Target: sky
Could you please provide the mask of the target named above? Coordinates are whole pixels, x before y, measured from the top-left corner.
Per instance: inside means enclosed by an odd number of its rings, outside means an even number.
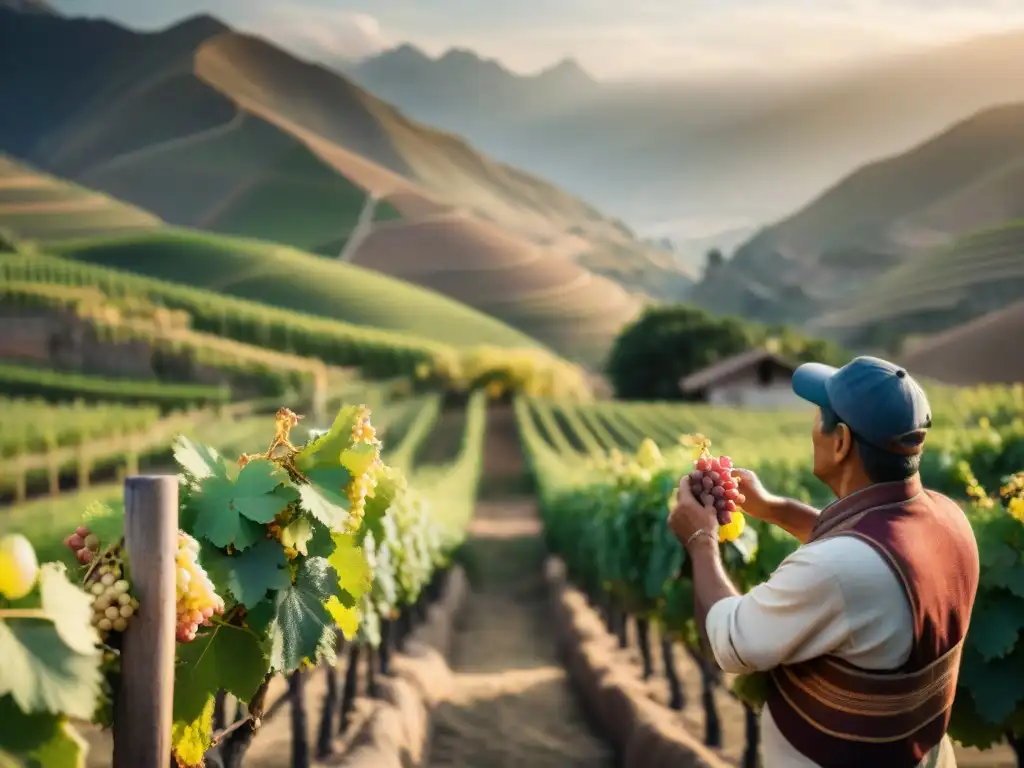
[[[694,77],[712,73],[762,71],[807,73],[866,62],[881,55],[1024,27],[1024,0],[372,0],[51,0],[65,14],[110,17],[134,28],[157,29],[192,13],[207,12],[238,28],[261,34],[307,59],[359,58],[407,41],[434,55],[456,45],[498,59],[515,72],[534,72],[569,56],[578,60],[586,70],[603,79]]]

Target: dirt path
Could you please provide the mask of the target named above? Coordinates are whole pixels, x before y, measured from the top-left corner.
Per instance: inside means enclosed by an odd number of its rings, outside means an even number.
[[[432,768],[500,768],[526,766],[533,768],[612,767],[611,751],[591,731],[570,688],[566,674],[556,658],[554,638],[550,629],[542,570],[544,553],[532,499],[510,499],[480,504],[471,532],[467,566],[473,586],[455,637],[452,664],[457,679],[453,695],[438,708],[429,764]]]

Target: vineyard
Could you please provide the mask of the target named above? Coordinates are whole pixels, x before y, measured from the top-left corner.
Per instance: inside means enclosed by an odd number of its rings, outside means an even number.
[[[684,577],[684,552],[667,527],[667,502],[681,475],[693,468],[695,432],[713,436],[714,449],[756,472],[771,491],[818,505],[828,502],[827,490],[812,477],[809,462],[809,413],[744,412],[695,406],[614,403],[585,405],[543,400],[519,400],[516,405],[525,449],[536,477],[549,546],[563,558],[570,578],[601,612],[609,629],[626,647],[628,623],[634,622],[645,679],[653,675],[652,635],[680,642],[701,673],[704,742],[748,766],[756,766],[757,729],[751,714],[759,708],[757,677],[728,680],[704,660],[693,619],[692,590]],[[1024,467],[1024,423],[1020,388],[968,391],[936,390],[933,394],[938,419],[921,470],[925,484],[964,502],[981,548],[982,585],[965,652],[951,734],[960,744],[960,765],[1013,764],[998,756],[1007,744],[1021,760],[1023,749],[1024,691],[1004,683],[1024,673],[1024,500],[1020,483],[1007,479]],[[738,540],[723,545],[726,565],[736,585],[748,588],[764,581],[798,542],[780,530],[750,519]],[[670,644],[663,643],[667,707],[682,710],[686,695],[680,687]],[[730,720],[725,708],[739,709],[741,701],[752,717],[737,716],[735,722],[747,722],[744,747],[722,741]],[[724,686],[732,691],[724,702],[713,693]],[[645,437],[651,438],[644,451],[634,453]]]

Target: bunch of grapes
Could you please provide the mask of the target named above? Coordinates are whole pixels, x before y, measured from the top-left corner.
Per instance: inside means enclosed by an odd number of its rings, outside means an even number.
[[[80,563],[84,565],[91,563],[98,554],[100,547],[100,540],[95,534],[91,533],[87,526],[82,525],[77,527],[76,532],[64,539],[64,544],[73,552]]]
[[[216,593],[213,583],[198,561],[199,545],[194,538],[179,530],[179,546],[176,560],[177,572],[176,597],[176,637],[179,642],[189,642],[193,641],[200,626],[209,626],[213,615],[224,614],[224,602]]]
[[[123,632],[138,608],[138,602],[130,593],[130,584],[124,577],[124,567],[119,548],[112,547],[101,554],[101,543],[99,537],[90,531],[86,525],[77,526],[75,533],[65,538],[64,543],[83,565],[94,564],[87,574],[84,588],[91,594],[93,611],[92,623],[104,641],[111,632]]]
[[[123,576],[123,566],[114,553],[108,553],[98,567],[92,572],[86,585],[93,598],[93,615],[92,622],[100,634],[104,640],[110,632],[124,632],[138,607],[138,602],[130,593],[130,584]]]
[[[745,499],[731,473],[734,464],[729,456],[713,457],[705,444],[694,464],[695,468],[688,477],[690,488],[694,496],[706,506],[714,504],[719,524],[719,540],[724,542],[735,540],[746,525],[739,507]]]

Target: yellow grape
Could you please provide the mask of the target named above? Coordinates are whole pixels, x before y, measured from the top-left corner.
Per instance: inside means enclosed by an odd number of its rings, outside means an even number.
[[[730,522],[724,525],[719,525],[719,541],[723,543],[734,541],[741,535],[745,528],[745,519],[743,513],[737,509],[732,514]]]
[[[39,569],[37,557],[31,544],[22,534],[10,534],[0,539],[0,595],[8,599],[17,600],[27,595],[35,585]]]

